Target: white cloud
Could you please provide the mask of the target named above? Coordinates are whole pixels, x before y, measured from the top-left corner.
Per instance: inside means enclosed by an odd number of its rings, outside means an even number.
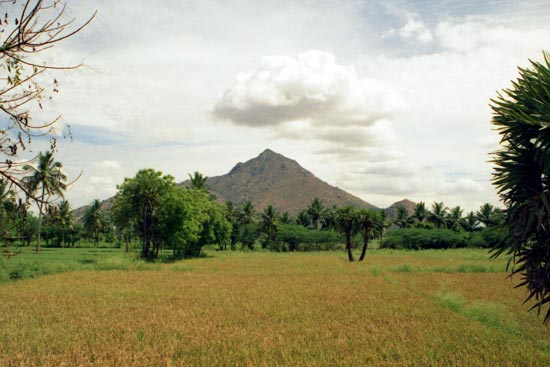
[[[315,126],[369,126],[382,119],[391,117],[404,108],[405,104],[398,94],[375,80],[358,77],[353,67],[339,65],[331,53],[318,51],[307,51],[294,58],[286,56],[273,56],[263,57],[255,69],[238,75],[233,86],[226,90],[214,107],[214,116],[229,120],[238,125],[255,126],[273,126],[295,121],[306,121]]]

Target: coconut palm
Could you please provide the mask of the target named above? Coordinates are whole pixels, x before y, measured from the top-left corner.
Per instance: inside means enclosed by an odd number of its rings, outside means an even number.
[[[448,208],[446,208],[443,202],[434,202],[432,205],[432,209],[430,214],[429,219],[434,224],[436,228],[447,228],[447,214]]]
[[[36,252],[39,253],[40,247],[42,217],[45,208],[52,198],[58,196],[63,197],[63,192],[66,188],[65,182],[67,177],[62,173],[62,163],[54,161],[53,153],[49,150],[44,153],[39,153],[36,166],[32,165],[25,165],[23,168],[29,175],[24,178],[24,184],[27,189],[36,202],[39,210],[38,217],[37,241]]]
[[[335,221],[339,230],[344,233],[347,253],[348,253],[348,259],[351,263],[354,261],[351,238],[356,232],[358,228],[358,216],[357,211],[354,207],[347,206],[335,209]]]
[[[311,225],[310,224],[311,219],[306,210],[301,210],[303,211],[300,211],[296,219],[296,222],[297,224],[307,228]]]
[[[320,223],[323,217],[323,215],[325,211],[325,209],[323,205],[320,200],[316,197],[314,197],[311,202],[307,209],[307,212],[310,218],[312,226],[316,229],[320,228]]]
[[[66,231],[71,228],[73,223],[73,219],[70,210],[70,205],[68,201],[64,200],[58,204],[57,210],[58,222],[61,227],[61,231],[62,235],[61,244],[63,248],[65,244]]]
[[[492,205],[488,203],[486,203],[482,205],[477,213],[478,220],[486,227],[492,227],[496,225],[498,221],[497,218],[496,208]]]
[[[457,206],[455,207],[450,209],[447,215],[447,221],[448,227],[456,231],[458,231],[462,228],[461,225],[463,221],[462,214],[463,216],[463,209],[459,207],[461,206]]]
[[[192,189],[201,190],[207,191],[208,189],[206,183],[208,177],[203,175],[197,171],[196,171],[192,174],[194,175],[188,174],[190,181],[190,185]]]
[[[101,203],[98,199],[94,199],[88,208],[87,208],[83,218],[83,222],[85,231],[92,234],[94,242],[94,246],[97,246],[99,242],[99,233],[105,229],[106,224],[106,220],[104,215],[101,209]]]
[[[279,220],[281,224],[291,224],[295,221],[294,220],[287,211],[286,211],[282,213]]]
[[[366,255],[368,245],[370,238],[377,236],[380,229],[380,222],[383,220],[379,213],[369,209],[360,209],[357,213],[357,224],[359,229],[363,236],[363,246],[359,261],[363,261]]]
[[[242,206],[240,213],[241,214],[240,218],[240,222],[243,224],[251,224],[256,222],[256,216],[255,209],[251,201],[245,201],[243,205]]]
[[[415,206],[412,217],[418,222],[421,223],[425,222],[428,219],[429,215],[429,211],[428,211],[424,202],[420,202],[415,205]]]
[[[276,210],[272,205],[268,205],[264,210],[261,216],[261,222],[262,228],[267,237],[268,242],[272,242],[276,240],[277,228],[278,218],[278,214]]]
[[[462,224],[463,228],[468,232],[473,232],[479,229],[479,221],[476,215],[473,211],[470,211],[466,216],[463,221]]]
[[[394,224],[400,228],[407,228],[411,226],[413,218],[409,215],[409,211],[408,210],[405,206],[401,205],[397,206],[397,212],[394,220]]]

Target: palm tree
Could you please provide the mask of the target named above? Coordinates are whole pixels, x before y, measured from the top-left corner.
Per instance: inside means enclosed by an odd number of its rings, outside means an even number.
[[[240,218],[240,222],[243,224],[251,224],[255,222],[256,218],[255,209],[251,201],[245,201],[242,207],[240,214],[241,214]]]
[[[311,222],[311,223],[315,229],[318,229],[325,210],[324,206],[323,205],[320,200],[316,197],[314,197],[311,202],[307,209],[307,212],[310,218]]]
[[[72,216],[70,212],[70,205],[68,201],[64,200],[58,204],[57,212],[58,220],[59,225],[60,223],[62,234],[62,240],[61,242],[63,248],[65,245],[66,230],[72,227],[73,221]]]
[[[496,225],[497,223],[495,208],[494,206],[488,203],[486,203],[482,205],[477,213],[478,220],[486,227],[492,227]]]
[[[430,214],[429,219],[434,224],[436,228],[447,228],[447,212],[448,208],[446,208],[443,202],[434,202],[432,205],[432,210]]]
[[[295,221],[294,220],[287,211],[286,211],[282,213],[280,217],[280,223],[285,224],[291,224]]]
[[[272,205],[268,205],[264,210],[261,216],[262,229],[266,233],[268,242],[272,242],[276,240],[277,226],[278,218],[278,214],[276,210]]]
[[[203,175],[197,171],[196,171],[192,174],[194,175],[188,174],[188,175],[190,179],[190,184],[192,189],[201,190],[207,191],[208,189],[206,183],[206,179],[207,181],[208,177]]]
[[[296,222],[297,224],[307,228],[311,225],[310,224],[311,219],[306,210],[302,210],[298,215],[296,219]]]
[[[359,261],[363,261],[366,255],[368,245],[370,238],[376,236],[377,232],[380,228],[381,216],[376,212],[372,210],[366,209],[362,209],[357,212],[357,223],[359,228],[363,235],[363,246]]]
[[[456,231],[459,231],[463,220],[462,219],[463,209],[461,209],[459,205],[449,210],[447,217],[448,226],[452,229]]]
[[[351,238],[358,228],[358,218],[357,211],[354,207],[347,206],[335,209],[335,219],[337,226],[340,231],[344,233],[347,253],[348,253],[348,259],[351,263],[354,261]]]
[[[398,226],[400,228],[409,228],[412,220],[412,217],[410,217],[408,209],[404,206],[400,204],[397,208],[397,211],[396,216],[394,220],[394,224]]]
[[[52,196],[59,196],[63,197],[63,192],[66,188],[65,181],[66,177],[62,172],[62,163],[54,161],[52,151],[47,151],[44,153],[39,153],[37,160],[38,163],[36,167],[32,165],[26,165],[22,168],[31,175],[24,177],[24,182],[27,189],[37,204],[39,209],[38,220],[37,241],[36,252],[39,253],[40,247],[42,216],[44,212],[44,206],[48,204]],[[37,191],[39,196],[33,197]]]
[[[420,202],[415,205],[415,206],[413,214],[413,218],[420,223],[422,223],[427,220],[429,216],[429,212],[426,207],[424,202]]]
[[[463,228],[468,232],[472,232],[476,231],[479,227],[479,221],[476,215],[473,211],[470,211],[466,216],[463,221],[462,224]]]
[[[103,213],[101,209],[101,204],[98,199],[94,199],[88,208],[87,208],[83,218],[84,229],[89,233],[93,235],[94,242],[94,246],[97,246],[99,242],[99,233],[105,229],[106,222]]]

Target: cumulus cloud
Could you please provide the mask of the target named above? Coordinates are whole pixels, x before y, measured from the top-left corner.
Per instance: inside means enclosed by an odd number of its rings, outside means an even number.
[[[358,77],[353,67],[341,65],[336,62],[335,56],[327,52],[315,51],[306,51],[296,58],[285,56],[267,56],[262,58],[255,69],[238,75],[233,86],[225,91],[214,107],[214,115],[219,118],[229,120],[235,124],[255,127],[280,125],[291,122],[305,121],[315,126],[369,126],[382,119],[391,117],[406,106],[399,95],[376,80]]]

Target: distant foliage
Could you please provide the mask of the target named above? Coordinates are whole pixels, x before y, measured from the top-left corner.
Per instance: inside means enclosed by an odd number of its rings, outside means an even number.
[[[444,249],[469,247],[482,248],[490,248],[505,240],[505,232],[500,228],[495,227],[493,228],[485,228],[479,231],[470,233],[466,232],[459,232],[449,229],[423,229],[419,228],[401,229],[392,230],[388,232],[380,244],[380,248],[395,249],[420,250],[429,249]]]
[[[454,231],[446,229],[435,229],[431,230],[423,229],[401,229],[388,232],[386,236],[380,243],[380,248],[401,249],[417,250],[426,249],[437,249],[462,248],[468,245],[464,236]]]
[[[280,244],[277,250],[280,251],[312,251],[333,250],[342,248],[341,244],[343,240],[342,236],[338,233],[331,231],[323,231],[304,228],[303,226],[295,224],[285,224],[280,226],[278,237]]]

